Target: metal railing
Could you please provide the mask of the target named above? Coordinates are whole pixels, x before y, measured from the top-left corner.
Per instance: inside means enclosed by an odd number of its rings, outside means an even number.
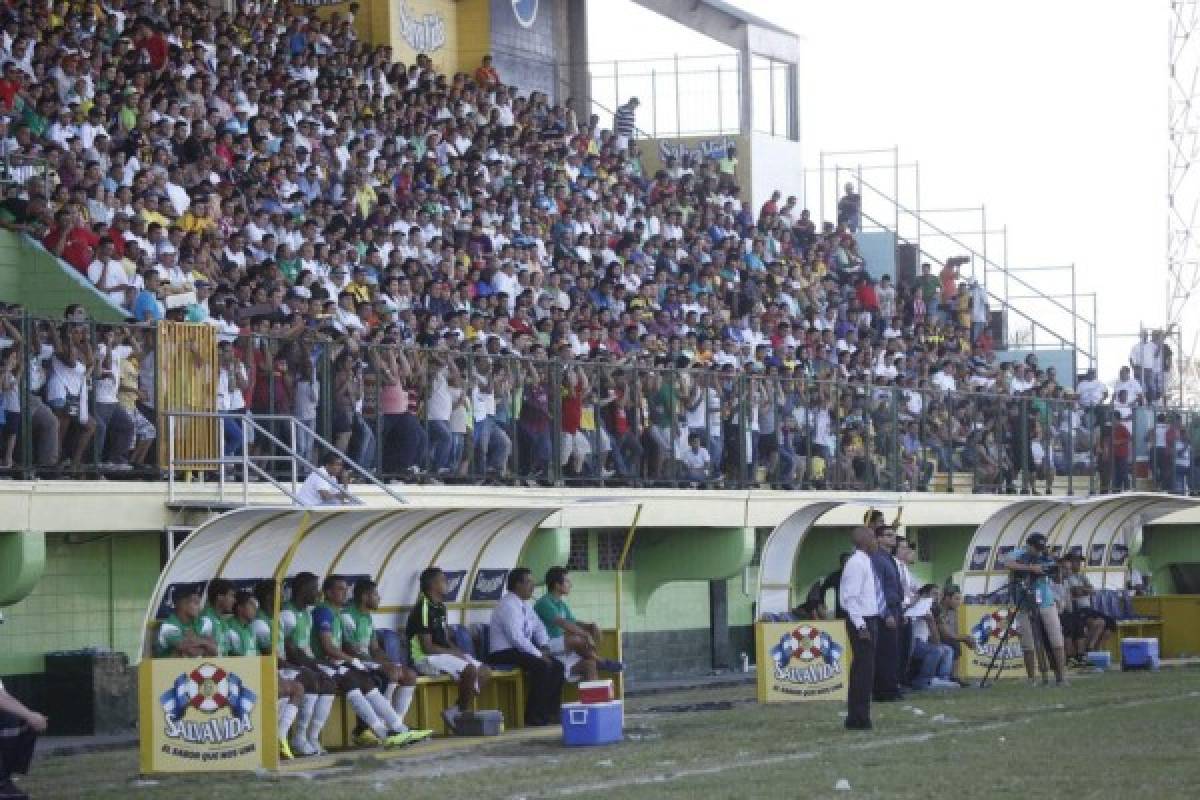
[[[333,446],[327,440],[292,416],[271,414],[182,412],[168,411],[163,416],[167,425],[167,443],[166,474],[168,485],[168,502],[177,503],[182,499],[179,489],[180,483],[192,487],[211,477],[217,488],[215,502],[222,504],[230,503],[230,484],[235,483],[240,505],[252,503],[251,482],[265,482],[297,504],[304,505],[299,495],[300,486],[309,475],[316,474],[344,504],[362,504],[361,500],[353,495],[348,486],[331,478],[300,452],[300,441],[305,440],[308,446],[318,446],[339,456],[349,471],[362,483],[372,485],[402,505],[408,501]],[[178,428],[194,421],[215,421],[217,455],[212,457],[177,458],[175,450]],[[267,446],[262,453],[252,454],[247,444],[263,440]],[[198,480],[180,480],[180,475]]]
[[[130,408],[97,401],[96,391],[74,401],[92,412],[86,422],[59,387],[46,386],[45,326],[28,319],[20,327],[32,333],[0,374],[0,384],[24,390],[13,434],[6,431],[0,456],[12,452],[11,477],[161,478],[153,453],[143,451],[136,470],[124,466],[130,445],[166,448],[166,478],[172,498],[187,491],[183,475],[215,481],[220,503],[252,500],[248,481],[257,478],[294,502],[299,484],[326,451],[342,452],[356,478],[403,502],[387,482],[514,483],[569,486],[702,487],[919,491],[1047,491],[1061,495],[1148,487],[1191,493],[1198,479],[1190,453],[1200,445],[1200,413],[1141,404],[1138,398],[1116,398],[1117,404],[1085,408],[1051,384],[1019,395],[1005,393],[1003,380],[1017,368],[999,371],[1000,386],[945,392],[946,378],[929,376],[928,357],[946,343],[924,336],[909,379],[891,379],[887,359],[843,354],[826,357],[802,345],[794,370],[733,366],[746,353],[692,353],[701,362],[729,367],[671,368],[673,356],[556,360],[377,344],[357,348],[310,333],[290,339],[240,337],[218,367],[245,377],[245,406],[219,414],[166,409],[158,416],[146,395]],[[172,448],[176,432],[198,417],[221,419],[212,457],[186,458]],[[82,327],[75,346],[82,348],[109,334]],[[89,371],[92,390],[105,376],[98,360]],[[189,487],[212,497],[211,485]],[[156,438],[151,420],[164,420]],[[75,461],[64,471],[63,455]]]

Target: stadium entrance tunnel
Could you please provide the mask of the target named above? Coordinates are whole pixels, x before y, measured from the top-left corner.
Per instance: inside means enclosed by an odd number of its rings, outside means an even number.
[[[569,530],[551,526],[563,505],[489,508],[403,508],[395,509],[255,508],[230,512],[195,530],[176,551],[159,578],[147,608],[139,678],[142,770],[150,772],[257,769],[279,767],[277,734],[275,728],[277,680],[274,658],[152,658],[156,628],[173,610],[174,592],[181,586],[228,578],[239,590],[273,578],[284,597],[289,578],[301,572],[344,577],[349,584],[366,577],[378,583],[380,606],[373,616],[377,632],[398,632],[401,642],[407,614],[419,597],[419,573],[429,566],[438,566],[447,574],[447,624],[458,627],[482,649],[492,608],[505,592],[509,572],[518,565],[529,567],[536,577],[567,560]],[[458,688],[449,678],[422,677],[407,721],[410,727],[445,731],[440,712],[454,703]],[[479,700],[479,707],[501,709],[508,729],[523,727],[524,686],[519,672],[496,672],[496,679]],[[329,750],[349,744],[355,719],[339,701],[321,738]],[[610,524],[635,525],[638,505],[613,501],[600,509]],[[621,659],[619,629],[605,632],[598,649],[603,657]],[[276,632],[280,603],[275,608]]]

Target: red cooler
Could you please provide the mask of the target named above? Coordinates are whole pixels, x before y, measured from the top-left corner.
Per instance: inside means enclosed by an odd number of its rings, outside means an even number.
[[[580,703],[587,704],[605,703],[615,700],[613,683],[611,679],[592,681],[584,681],[579,683]]]

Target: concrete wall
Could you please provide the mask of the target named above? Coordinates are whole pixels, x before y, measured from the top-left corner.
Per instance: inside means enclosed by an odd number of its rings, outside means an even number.
[[[749,184],[741,182],[742,196],[751,198],[756,212],[775,190],[781,191],[784,197],[794,195],[800,198],[803,193],[804,177],[800,142],[754,132],[751,137],[751,145],[748,151],[751,163]]]

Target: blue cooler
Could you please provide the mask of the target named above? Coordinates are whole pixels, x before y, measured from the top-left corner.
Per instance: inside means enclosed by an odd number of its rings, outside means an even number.
[[[1089,665],[1095,668],[1103,670],[1108,669],[1111,665],[1111,653],[1107,651],[1089,651],[1086,655],[1086,660]]]
[[[1126,638],[1121,640],[1121,652],[1122,670],[1139,669],[1157,670],[1159,666],[1159,641],[1155,638]]]
[[[606,744],[623,741],[623,703],[620,699],[608,702],[587,704],[579,703],[566,703],[561,706],[561,720],[564,744],[568,746],[585,746]]]

